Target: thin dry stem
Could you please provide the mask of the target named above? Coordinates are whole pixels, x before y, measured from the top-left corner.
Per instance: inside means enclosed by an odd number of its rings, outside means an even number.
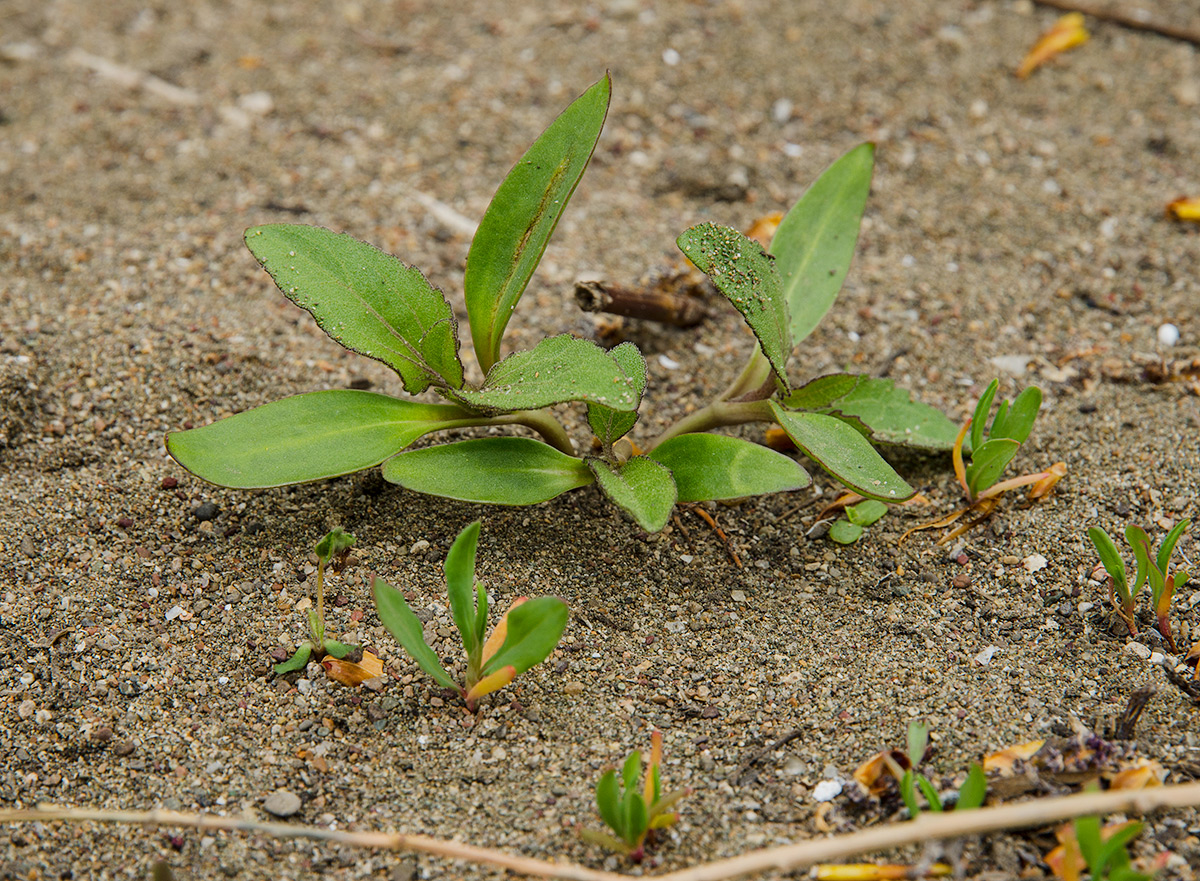
[[[922,815],[913,821],[871,828],[854,833],[753,852],[658,876],[661,881],[722,881],[772,870],[789,871],[816,864],[933,840],[945,840],[1000,831],[1048,825],[1083,816],[1127,812],[1143,814],[1160,809],[1200,806],[1200,781],[1133,791],[1090,792],[968,811]],[[628,876],[571,864],[513,856],[502,851],[431,838],[427,836],[374,832],[355,832],[170,811],[113,811],[46,806],[35,809],[0,811],[0,823],[66,821],[119,823],[261,833],[278,838],[301,838],[375,849],[408,850],[469,862],[499,866],[524,875],[585,881],[617,881]]]

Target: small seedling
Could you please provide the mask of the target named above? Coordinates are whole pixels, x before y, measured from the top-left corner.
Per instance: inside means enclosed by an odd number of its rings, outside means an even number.
[[[1142,588],[1148,583],[1151,589],[1152,603],[1160,632],[1172,652],[1178,652],[1170,626],[1169,617],[1170,606],[1176,591],[1184,586],[1188,579],[1188,570],[1184,567],[1171,571],[1171,559],[1178,541],[1190,525],[1190,518],[1184,518],[1169,531],[1156,555],[1148,535],[1141,526],[1128,526],[1125,531],[1126,540],[1132,549],[1136,560],[1136,574],[1133,584],[1129,583],[1125,562],[1111,537],[1101,527],[1089,527],[1088,534],[1108,575],[1109,597],[1117,613],[1125,623],[1131,636],[1137,636],[1135,605]]]
[[[1088,881],[1152,881],[1157,871],[1147,873],[1134,868],[1127,846],[1143,831],[1144,825],[1141,821],[1127,821],[1111,823],[1102,828],[1100,818],[1096,816],[1078,817],[1073,823],[1062,826],[1056,834],[1061,844],[1044,859],[1058,878],[1067,881],[1081,881],[1086,870]]]
[[[791,355],[833,305],[851,263],[873,171],[874,145],[862,144],[831,164],[780,222],[768,250],[739,232],[708,222],[680,234],[676,244],[741,314],[758,340],[747,365],[722,394],[639,446],[639,455],[623,440],[636,423],[647,380],[646,359],[631,342],[607,351],[587,340],[560,334],[501,359],[506,328],[596,145],[609,108],[611,84],[606,76],[568,107],[531,146],[498,189],[470,245],[463,284],[466,310],[482,383],[468,382],[452,304],[418,271],[362,242],[318,227],[276,223],[250,228],[244,241],[285,296],[306,310],[335,342],[395,369],[407,393],[437,392],[441,403],[416,402],[361,390],[333,389],[285,398],[167,438],[168,450],[186,469],[215,484],[241,488],[274,487],[340,476],[382,464],[384,479],[423,493],[485,504],[533,505],[592,483],[648,532],[663,529],[676,503],[730,499],[800,489],[812,480],[796,460],[741,438],[709,433],[715,429],[753,422],[777,423],[801,451],[843,484],[867,498],[897,503],[915,494],[870,443],[949,451],[955,428],[943,413],[919,403],[886,379],[835,373],[794,388],[786,372]],[[525,426],[543,438],[502,436],[453,441],[406,452],[418,438],[452,429]],[[582,403],[597,444],[574,445],[552,407]]]
[[[462,530],[448,551],[444,569],[452,615],[466,654],[467,664],[465,683],[459,684],[443,666],[435,653],[424,640],[422,625],[399,591],[377,577],[373,583],[373,595],[381,621],[406,652],[442,687],[458,690],[472,712],[478,699],[509,684],[515,676],[542,662],[556,647],[566,626],[568,611],[566,604],[557,598],[517,599],[485,640],[488,618],[488,597],[485,588],[475,581],[475,559],[481,522],[475,521]]]
[[[967,499],[966,506],[942,518],[910,529],[901,540],[914,531],[949,526],[968,512],[974,517],[939,540],[942,544],[960,536],[991,516],[1004,492],[1029,485],[1029,499],[1041,499],[1066,475],[1066,463],[1057,463],[1045,471],[1001,480],[1003,473],[1031,432],[1041,406],[1042,394],[1037,386],[1026,387],[1013,401],[1003,400],[989,428],[987,423],[1000,381],[994,378],[981,396],[972,415],[961,427],[952,447],[952,459],[955,473]],[[969,443],[970,464],[964,458]]]
[[[886,514],[888,509],[885,503],[872,499],[866,499],[857,503],[847,505],[844,509],[845,516],[835,521],[830,527],[829,536],[834,542],[845,545],[853,544],[862,536],[865,528],[875,523]]]
[[[642,761],[641,751],[634,751],[626,760],[619,777],[613,768],[605,772],[596,786],[596,803],[601,817],[612,833],[584,828],[579,830],[584,840],[624,854],[637,864],[644,858],[647,840],[654,830],[667,828],[676,822],[679,815],[671,810],[687,793],[686,788],[663,794],[661,784],[662,734],[656,729],[652,734],[652,747],[642,789],[637,789]]]
[[[924,757],[928,746],[928,727],[923,723],[914,721],[909,724],[907,735],[907,754],[910,767],[903,769],[889,756],[885,757],[893,774],[899,782],[899,791],[912,819],[921,814],[921,805],[917,795],[918,789],[924,797],[928,810],[940,814],[945,808],[942,799],[934,786],[927,777],[916,770]],[[968,810],[978,808],[983,804],[987,791],[987,780],[981,765],[972,762],[966,779],[960,788],[954,801],[954,810]]]
[[[317,543],[314,550],[318,558],[316,577],[316,608],[309,608],[308,617],[310,638],[302,643],[288,660],[274,665],[274,672],[279,675],[305,668],[311,658],[321,659],[328,655],[338,659],[345,658],[357,648],[325,637],[324,603],[324,577],[327,566],[333,561],[335,568],[339,568],[356,542],[355,536],[345,532],[339,527],[335,527]]]

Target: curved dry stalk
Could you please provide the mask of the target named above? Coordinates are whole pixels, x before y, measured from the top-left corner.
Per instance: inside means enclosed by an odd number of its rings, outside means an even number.
[[[1000,831],[1046,825],[1083,816],[1122,812],[1147,813],[1158,809],[1200,806],[1200,781],[1147,789],[1084,793],[961,812],[923,814],[914,821],[867,829],[859,832],[758,851],[657,876],[660,881],[722,881],[772,870],[792,870],[820,863],[932,840],[943,840]],[[617,881],[629,876],[576,865],[511,855],[502,851],[417,835],[376,832],[352,832],[308,826],[168,811],[117,811],[46,806],[34,809],[0,810],[0,823],[66,821],[119,823],[261,833],[278,838],[299,838],[375,849],[408,850],[469,862],[498,866],[523,875],[581,881]]]

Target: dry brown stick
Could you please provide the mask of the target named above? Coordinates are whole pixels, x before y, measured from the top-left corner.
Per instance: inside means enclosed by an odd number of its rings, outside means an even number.
[[[1076,0],[1034,0],[1037,4],[1067,12],[1079,12],[1097,19],[1117,24],[1132,29],[1155,33],[1169,38],[1200,45],[1200,32],[1172,25],[1156,20],[1097,6],[1093,4]]]
[[[481,847],[419,835],[378,832],[356,832],[293,824],[265,822],[249,819],[160,810],[148,811],[119,811],[42,806],[36,809],[0,811],[0,823],[29,821],[44,822],[59,820],[74,822],[130,823],[136,825],[186,827],[206,830],[255,832],[282,839],[306,839],[380,850],[414,851],[468,862],[502,867],[523,875],[579,881],[625,881],[626,877],[617,873],[589,869],[578,865],[517,856],[495,849]]]
[[[960,812],[923,814],[914,821],[867,829],[858,832],[759,851],[657,876],[658,881],[722,881],[770,870],[788,871],[815,864],[932,840],[943,840],[1000,831],[1046,825],[1083,816],[1122,812],[1147,813],[1158,809],[1200,806],[1200,781],[1133,791],[1090,792]],[[315,827],[166,811],[112,811],[48,806],[36,809],[0,810],[0,823],[57,821],[125,823],[156,826],[164,825],[214,830],[258,832],[280,838],[301,838],[377,849],[412,850],[443,857],[504,867],[520,874],[586,881],[624,881],[628,876],[570,864],[513,856],[505,852],[417,835],[371,832],[351,832]]]
[[[601,312],[653,321],[680,327],[690,327],[702,322],[708,313],[703,302],[696,298],[673,292],[651,289],[636,289],[613,283],[597,281],[582,281],[576,283],[575,296],[577,304],[584,312]]]

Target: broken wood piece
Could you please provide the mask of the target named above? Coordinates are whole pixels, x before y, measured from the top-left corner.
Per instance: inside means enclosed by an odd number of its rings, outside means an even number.
[[[601,281],[579,281],[575,288],[575,299],[581,309],[588,312],[600,312],[653,321],[680,327],[691,327],[701,322],[707,315],[707,310],[703,302],[694,297],[655,288],[638,289]]]

